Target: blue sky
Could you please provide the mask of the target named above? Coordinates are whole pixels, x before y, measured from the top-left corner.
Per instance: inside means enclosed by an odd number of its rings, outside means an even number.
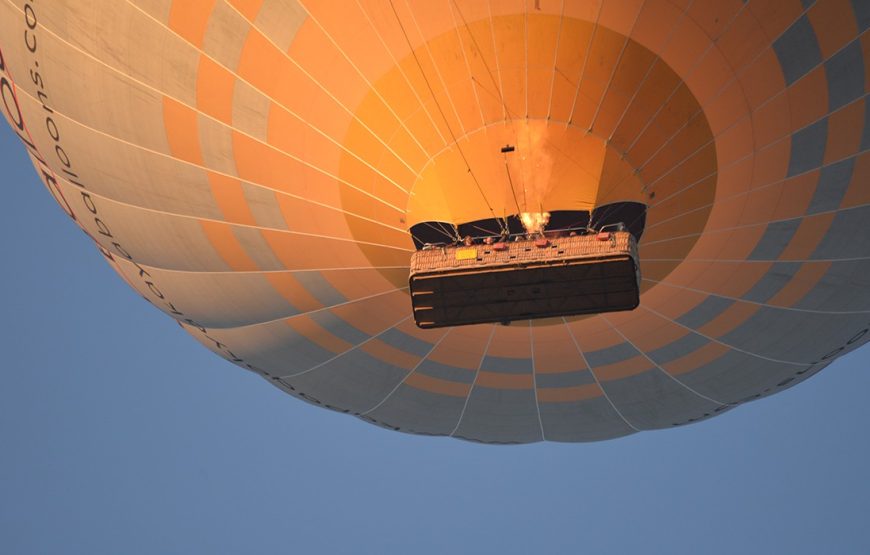
[[[212,355],[118,279],[89,241],[54,203],[7,127],[0,124],[0,158],[5,216],[1,221],[4,270],[0,275],[2,379],[0,383],[0,553],[166,554],[171,553],[286,553],[318,551],[337,553],[551,552],[556,553],[870,553],[870,402],[870,347],[848,355],[802,385],[696,425],[593,444],[542,444],[503,448],[391,432],[292,399],[258,378]]]

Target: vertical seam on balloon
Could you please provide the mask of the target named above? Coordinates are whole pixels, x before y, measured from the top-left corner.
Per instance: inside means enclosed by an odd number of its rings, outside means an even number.
[[[631,143],[626,146],[625,150],[626,156],[634,147],[640,139],[650,127],[656,118],[663,110],[680,89],[681,86],[688,88],[686,81],[697,69],[703,65],[702,62],[710,51],[714,49],[715,45],[712,41],[698,57],[691,67],[682,75],[677,73],[668,66],[678,79],[676,85],[665,100],[661,102],[656,110],[648,119],[646,123],[636,135]],[[681,126],[671,138],[688,125],[697,115],[702,115],[706,118],[704,109],[700,102],[696,100],[698,111],[690,116],[686,123]],[[655,157],[670,141],[666,141],[661,145],[645,160],[638,165],[639,171]],[[745,9],[745,4],[741,9]]]
[[[360,10],[364,15],[369,24],[393,62],[396,69],[402,76],[410,91],[411,90],[423,113],[425,113],[433,128],[443,143],[447,143],[446,137],[444,137],[430,112],[426,108],[422,99],[417,92],[416,88],[412,85],[406,73],[393,53],[389,48],[386,42],[367,12],[364,7],[360,4],[360,0],[355,0]],[[431,157],[427,151],[425,156]]]
[[[731,404],[722,402],[707,396],[697,391],[669,373],[656,362],[643,350],[639,348],[628,338],[605,316],[601,315],[602,320],[627,343],[638,352],[650,363],[664,375],[689,392],[700,398],[720,406],[728,406]]]
[[[435,342],[425,355],[423,355],[417,363],[387,395],[378,403],[371,408],[361,413],[360,416],[365,416],[375,411],[390,399],[392,396],[410,377],[428,358],[454,328],[451,327]],[[394,329],[398,326],[394,326],[390,329]]]
[[[457,110],[449,89],[437,64],[429,46],[429,42],[426,41],[413,10],[408,3],[408,0],[405,0],[405,4],[411,16],[411,19],[429,58],[444,91],[444,94],[450,104],[452,110],[457,122],[462,130],[463,134],[466,132],[464,123]],[[409,49],[411,45],[409,41]]]
[[[549,127],[552,111],[552,104],[554,93],[555,80],[557,72],[557,64],[561,40],[562,28],[564,24],[564,14],[565,0],[561,0],[560,6],[559,25],[557,32],[556,42],[552,65],[552,74],[548,99],[548,103],[546,120]]]
[[[454,24],[454,30],[459,44],[459,48],[462,53],[467,73],[468,73],[470,84],[481,118],[481,127],[486,128],[486,120],[476,86],[474,76],[471,69],[465,49],[465,45],[461,37],[459,22],[456,19],[456,15],[454,9],[454,5],[452,1],[448,1],[448,6],[450,10],[452,20]],[[466,30],[470,33],[468,26]]]
[[[494,18],[492,12],[492,0],[487,0],[487,4],[490,32],[492,42],[494,57],[496,64],[496,74],[498,78],[497,86],[502,110],[502,119],[506,125],[506,123],[509,116],[506,104],[504,100],[504,87],[500,67],[500,63],[495,35],[495,27]],[[460,16],[463,17],[460,10]],[[459,11],[457,5],[457,11]]]
[[[250,21],[253,21],[259,14],[264,0],[248,0],[242,7],[237,4],[244,4],[238,0],[228,0],[225,2],[241,15]]]
[[[477,368],[474,377],[470,386],[457,422],[455,426],[448,436],[453,437],[460,427],[468,406],[484,360],[485,360],[495,332],[495,325],[491,325],[491,331],[488,339],[486,343]]]
[[[608,81],[596,106],[595,112],[589,125],[589,131],[593,129],[601,111],[601,108],[607,97],[620,64],[630,42],[632,42],[631,36],[635,28],[646,5],[647,0],[642,0],[642,3],[632,24],[627,35],[624,35],[625,40],[621,49],[613,65]]]
[[[572,125],[581,86],[585,75],[588,62],[594,40],[596,36],[599,25],[600,17],[603,11],[604,0],[599,3],[598,9],[587,46],[586,50],[584,53],[584,58],[577,84],[577,89],[576,89],[570,113],[566,119],[566,128]]]
[[[369,89],[380,100],[393,116],[399,124],[401,128],[405,130],[420,150],[423,155],[427,156],[427,151],[412,132],[407,127],[405,123],[394,110],[387,100],[383,97],[374,85],[365,75],[362,71],[339,45],[337,41],[330,35],[326,29],[305,5],[302,0],[298,0],[299,5],[303,7],[311,20],[320,28],[323,33],[345,60],[353,67],[369,88]],[[416,173],[415,170],[406,164],[406,166],[412,173]]]
[[[589,363],[578,342],[565,317],[561,317],[563,324],[567,330],[576,349],[582,361],[586,365],[596,384],[604,397],[617,415],[628,427],[636,432],[642,431],[642,429],[635,426],[627,419],[617,407],[606,391],[591,365]]]
[[[618,130],[628,112],[653,70],[660,61],[667,66],[667,63],[655,53],[650,50],[655,56],[652,62],[638,84],[635,90],[615,124],[607,140],[610,143]],[[677,35],[676,31],[684,18],[688,17],[688,11],[694,3],[695,0],[690,0],[685,10],[681,12],[664,41],[661,47],[661,52],[669,46],[671,42]]]
[[[493,219],[497,219],[496,215],[480,183],[470,165],[443,109],[440,104],[430,81],[423,70],[423,67],[413,47],[405,26],[402,22],[393,0],[389,0],[389,4],[403,37],[411,52],[413,58],[439,113],[445,124],[453,142],[452,144],[464,163],[468,174],[483,199],[484,203],[493,217]],[[434,65],[434,60],[428,48],[428,43],[426,43],[427,52]],[[503,222],[499,221],[500,225],[504,226]],[[432,162],[431,158],[427,164]],[[448,100],[452,101],[448,95]],[[413,10],[411,13],[413,19]]]
[[[525,103],[524,116],[526,120],[528,120],[529,114],[529,77],[528,66],[529,62],[528,49],[528,30],[529,32],[528,20],[529,14],[527,1],[523,0],[523,29],[524,57],[523,61],[525,85],[524,96]]]
[[[531,354],[530,359],[532,367],[532,378],[533,392],[535,403],[537,418],[541,433],[541,441],[547,441],[542,420],[538,395],[537,376],[534,345],[534,336],[532,322],[531,320],[528,321],[529,333],[529,342]]]

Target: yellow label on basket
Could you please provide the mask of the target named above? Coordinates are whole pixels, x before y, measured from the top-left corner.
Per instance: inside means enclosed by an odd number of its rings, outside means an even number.
[[[469,260],[477,258],[477,248],[461,248],[456,250],[455,256],[456,260]]]

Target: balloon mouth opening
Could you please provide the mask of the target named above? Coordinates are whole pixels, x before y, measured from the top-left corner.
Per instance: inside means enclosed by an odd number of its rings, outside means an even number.
[[[618,202],[601,206],[591,211],[573,210],[557,210],[533,213],[527,212],[508,215],[502,218],[490,218],[458,223],[436,220],[421,222],[411,226],[408,230],[416,250],[455,245],[493,244],[498,242],[540,238],[549,239],[567,236],[593,234],[602,231],[626,230],[638,244],[645,230],[648,205],[637,202]]]

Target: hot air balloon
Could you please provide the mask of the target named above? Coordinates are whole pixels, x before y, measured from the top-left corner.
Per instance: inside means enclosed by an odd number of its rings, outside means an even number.
[[[870,110],[867,106],[870,3],[854,0],[491,0],[349,0],[338,5],[326,0],[21,0],[0,3],[0,81],[4,115],[54,199],[97,246],[122,279],[209,349],[300,399],[398,431],[496,443],[595,441],[701,421],[801,382],[870,339]],[[636,244],[639,304],[615,311],[547,312],[500,322],[420,328],[415,321],[409,287],[411,257],[438,243],[487,250],[492,236],[537,231],[548,248],[577,228],[599,231],[614,224]]]

